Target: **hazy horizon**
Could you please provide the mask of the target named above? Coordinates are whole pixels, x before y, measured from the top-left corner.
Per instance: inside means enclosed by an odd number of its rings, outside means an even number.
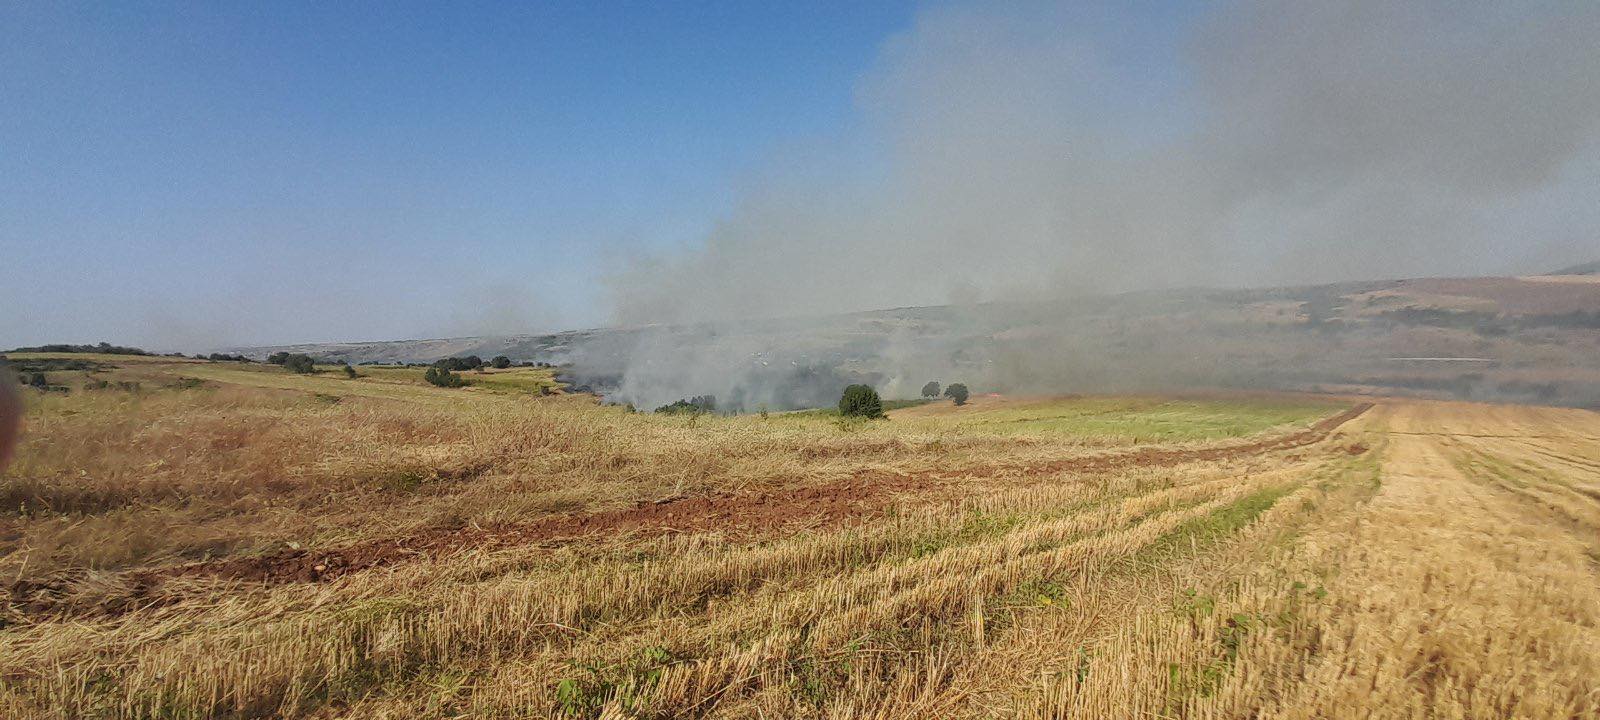
[[[1243,0],[1232,2],[1104,4],[842,3],[780,9],[731,3],[670,10],[606,4],[584,9],[429,5],[210,7],[169,4],[13,4],[0,15],[0,146],[10,149],[0,173],[0,346],[106,341],[161,350],[541,333],[580,328],[801,315],[1188,286],[1255,287],[1400,277],[1531,274],[1600,258],[1600,83],[1600,5],[1580,2],[1320,4]]]

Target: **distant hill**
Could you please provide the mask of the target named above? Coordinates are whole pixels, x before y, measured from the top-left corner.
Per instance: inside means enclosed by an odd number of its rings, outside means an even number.
[[[1186,289],[1071,298],[1042,302],[922,307],[712,324],[599,329],[535,335],[245,348],[237,351],[258,357],[282,350],[343,361],[422,362],[453,355],[499,356],[564,365],[568,378],[613,400],[651,408],[698,395],[716,395],[719,408],[781,409],[829,405],[847,383],[868,382],[890,399],[915,397],[926,381],[964,382],[976,392],[1049,393],[1234,388],[1421,395],[1600,407],[1600,283],[1536,276],[1524,278],[1420,279],[1261,289]]]
[[[1565,268],[1548,274],[1551,275],[1593,275],[1600,274],[1600,261],[1595,261]]]

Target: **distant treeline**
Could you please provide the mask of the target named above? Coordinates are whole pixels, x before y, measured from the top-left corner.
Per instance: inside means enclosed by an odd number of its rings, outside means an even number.
[[[52,344],[33,347],[21,347],[8,351],[15,353],[88,353],[122,355],[133,355],[150,356],[155,354],[138,348],[111,345],[105,342],[92,345]]]

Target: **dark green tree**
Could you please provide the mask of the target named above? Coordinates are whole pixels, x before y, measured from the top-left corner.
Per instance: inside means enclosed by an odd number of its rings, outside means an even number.
[[[292,354],[286,358],[283,364],[289,371],[300,374],[310,374],[316,372],[314,360],[310,356],[303,354]]]
[[[290,356],[290,353],[283,351],[279,351],[268,356],[267,361],[268,363],[278,365],[284,365]]]
[[[936,381],[931,381],[922,387],[921,394],[923,398],[937,398],[940,394],[940,384]]]
[[[848,417],[863,417],[871,419],[884,417],[881,399],[876,391],[868,385],[860,384],[856,384],[846,387],[841,396],[838,407],[841,415]]]
[[[512,364],[510,358],[504,355],[500,355],[493,358],[491,362],[492,367],[499,369],[509,368]]]
[[[952,399],[955,405],[959,406],[965,404],[969,396],[969,392],[966,386],[961,383],[955,383],[948,386],[944,392],[944,396]]]
[[[467,381],[446,368],[434,366],[425,371],[424,379],[435,386],[451,388],[466,386]]]

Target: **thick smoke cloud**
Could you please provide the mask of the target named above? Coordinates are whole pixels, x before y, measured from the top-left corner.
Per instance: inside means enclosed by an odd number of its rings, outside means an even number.
[[[906,33],[889,41],[859,85],[861,136],[828,140],[778,159],[746,187],[742,204],[696,248],[633,265],[611,278],[622,324],[705,322],[981,300],[1036,299],[1165,287],[1275,285],[1408,276],[1503,274],[1546,269],[1600,255],[1600,212],[1593,200],[1600,170],[1600,2],[1533,3],[1246,0],[1215,7],[1180,40],[1176,76],[1147,77],[1138,58],[1175,43],[1138,27],[1144,20],[1061,4],[941,6],[922,13]],[[655,402],[673,395],[736,391],[761,382],[748,375],[751,357],[770,348],[683,344],[665,331],[652,334],[623,396]],[[904,356],[930,375],[938,364],[883,337],[879,353]],[[1049,369],[1015,368],[1012,375],[1050,377]],[[695,377],[692,388],[669,380]]]
[[[698,248],[631,267],[614,278],[619,322],[701,321],[987,299],[1187,285],[1277,284],[1405,275],[1502,274],[1587,258],[1596,252],[1595,211],[1577,199],[1599,182],[1600,4],[1585,2],[1522,3],[1250,0],[1220,6],[1196,24],[1179,63],[1185,74],[1154,84],[1126,59],[1152,48],[1119,47],[1117,38],[1136,37],[1140,20],[1053,5],[937,7],[888,44],[859,86],[863,136],[784,157],[749,185],[741,205]]]

